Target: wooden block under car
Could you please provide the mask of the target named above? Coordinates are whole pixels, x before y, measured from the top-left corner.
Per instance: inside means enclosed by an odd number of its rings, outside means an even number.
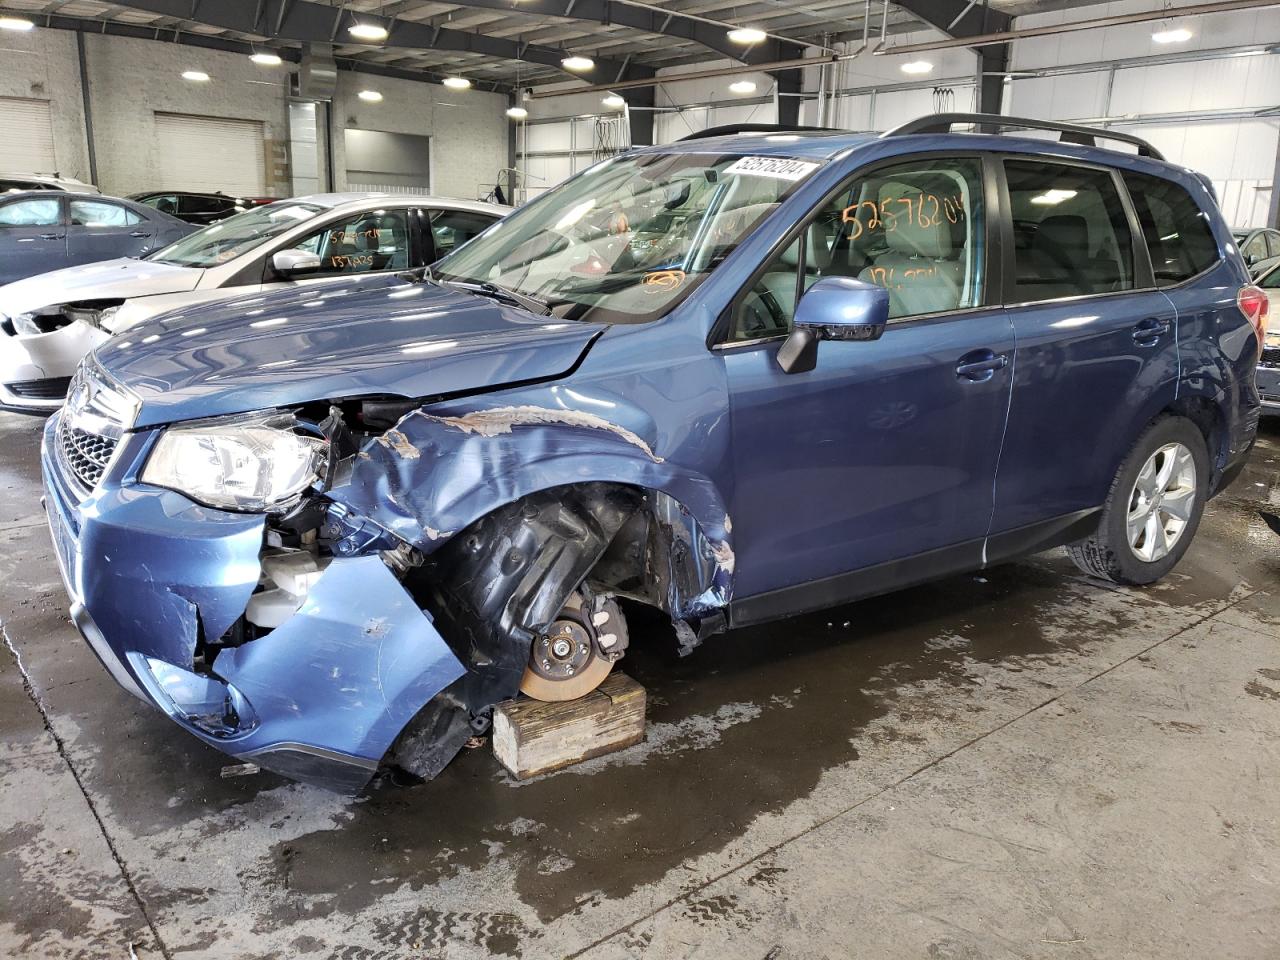
[[[526,698],[506,701],[494,706],[492,740],[494,753],[502,765],[518,779],[523,780],[633,745],[641,741],[644,735],[646,694],[643,687],[625,674],[614,672],[593,692],[577,700],[561,702],[546,702]]]

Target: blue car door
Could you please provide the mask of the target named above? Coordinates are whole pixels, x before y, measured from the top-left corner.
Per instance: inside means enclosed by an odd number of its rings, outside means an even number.
[[[72,265],[90,263],[121,257],[140,257],[155,248],[156,225],[128,207],[105,199],[93,197],[69,199],[68,258]]]
[[[1014,339],[1008,314],[987,295],[995,276],[989,243],[994,171],[978,157],[924,156],[858,172],[745,287],[718,350],[725,364],[732,423],[734,489],[730,497],[735,547],[735,623],[826,605],[902,582],[979,564],[993,506],[993,490],[1009,402]],[[891,319],[882,338],[871,342],[828,341],[821,344],[815,370],[790,375],[775,360],[805,289],[820,276],[854,276],[889,288]]]
[[[50,191],[34,195],[29,194],[0,202],[0,285],[66,266],[66,244],[65,205],[61,194]]]
[[[1092,523],[1091,512],[1104,502],[1115,473],[1145,423],[1175,399],[1178,376],[1176,317],[1172,304],[1153,284],[1147,252],[1117,173],[1107,168],[1075,163],[1009,158],[1004,161],[1011,234],[1006,241],[1005,296],[1017,341],[1011,412],[996,492],[991,558],[1035,546],[1015,531],[1034,533],[1038,525]]]

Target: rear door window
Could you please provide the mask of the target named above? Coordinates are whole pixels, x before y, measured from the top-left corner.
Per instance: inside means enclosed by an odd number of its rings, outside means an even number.
[[[1177,184],[1159,177],[1136,173],[1124,173],[1123,177],[1141,226],[1148,249],[1157,286],[1170,286],[1191,278],[1206,270],[1220,259],[1218,247],[1211,230],[1208,217],[1184,188]]]
[[[1241,251],[1247,262],[1252,264],[1268,257],[1266,236],[1262,233],[1255,233],[1243,246]]]
[[[1032,302],[1128,290],[1134,287],[1132,236],[1121,198],[1110,171],[1035,161],[1007,160],[1005,164],[1014,234],[1014,302]]]
[[[493,218],[469,211],[437,210],[430,213],[430,226],[434,239],[437,258],[441,258],[485,230],[494,222]]]
[[[69,204],[72,225],[94,228],[109,228],[135,225],[141,222],[141,217],[131,210],[117,204],[98,201],[74,200]]]
[[[184,215],[206,215],[222,213],[231,210],[235,204],[229,199],[211,196],[189,195],[180,198],[179,208]]]

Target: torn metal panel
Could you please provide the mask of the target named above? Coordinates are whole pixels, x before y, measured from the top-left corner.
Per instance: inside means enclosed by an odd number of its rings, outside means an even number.
[[[682,545],[664,553],[660,566],[677,561],[689,568],[665,575],[660,586],[665,608],[682,616],[694,616],[729,602],[734,564],[728,520],[721,494],[711,479],[677,463],[662,449],[650,416],[614,394],[552,388],[440,404],[405,415],[390,432],[365,446],[352,469],[351,482],[328,493],[329,497],[427,553],[433,553],[449,536],[502,506],[544,490],[570,485],[603,482],[661,494],[651,504],[668,542]]]
[[[96,557],[97,563],[80,565],[78,586],[86,606],[105,635],[127,643],[131,651],[190,668],[201,629],[206,637],[220,637],[239,618],[260,577],[259,557],[265,520],[260,515],[236,514],[200,507],[176,493],[122,487],[103,491],[84,511],[80,534],[80,552]]]
[[[256,712],[260,731],[232,748],[237,756],[252,756],[257,764],[274,770],[273,753],[277,748],[298,755],[301,745],[377,764],[394,739],[425,704],[460,677],[465,670],[428,618],[378,556],[334,559],[314,583],[297,613],[271,632],[248,643],[219,652],[213,671],[239,691]]]

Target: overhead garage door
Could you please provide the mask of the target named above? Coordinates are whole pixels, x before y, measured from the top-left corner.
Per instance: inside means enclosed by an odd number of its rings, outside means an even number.
[[[265,193],[265,153],[263,125],[260,121],[214,119],[156,112],[156,120],[160,181],[154,188],[210,192],[221,191],[230,195],[259,196]]]
[[[52,131],[50,102],[43,100],[12,98],[0,98],[0,156],[0,173],[34,172],[49,173],[57,171]]]

